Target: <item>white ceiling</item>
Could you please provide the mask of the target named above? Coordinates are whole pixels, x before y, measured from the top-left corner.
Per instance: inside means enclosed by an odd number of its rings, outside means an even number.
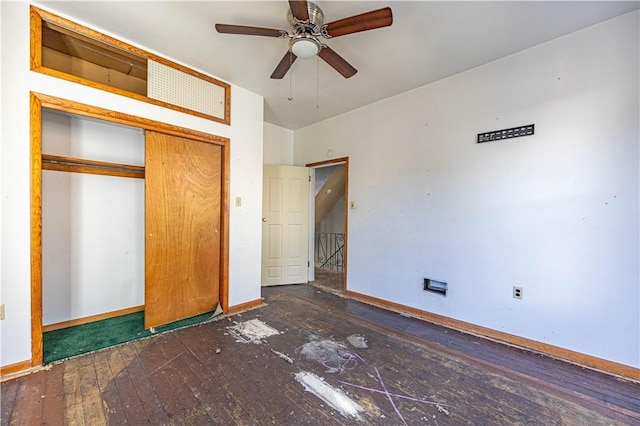
[[[316,1],[325,14],[325,23],[387,6],[393,8],[393,26],[326,40],[328,45],[359,70],[351,79],[345,79],[325,63],[317,58],[295,61],[291,70],[281,81],[268,78],[288,48],[286,39],[216,33],[215,22],[289,30],[287,19],[288,1],[45,1],[38,4],[60,14],[202,71],[263,96],[265,121],[290,129],[296,129],[478,66],[639,8],[640,1],[617,2],[611,1],[467,1]]]

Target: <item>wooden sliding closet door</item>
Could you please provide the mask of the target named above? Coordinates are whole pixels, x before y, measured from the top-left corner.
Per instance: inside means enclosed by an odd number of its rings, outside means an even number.
[[[216,145],[146,130],[145,199],[146,240],[145,245],[145,328],[158,326],[214,310],[219,300],[220,270],[220,232],[222,148]]]

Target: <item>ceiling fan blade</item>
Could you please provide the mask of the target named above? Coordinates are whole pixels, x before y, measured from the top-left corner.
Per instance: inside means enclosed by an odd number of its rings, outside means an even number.
[[[236,25],[220,24],[215,24],[216,30],[220,33],[234,34],[263,36],[272,37],[280,37],[286,35],[286,31],[282,30],[247,26]]]
[[[357,70],[344,59],[333,50],[328,47],[323,45],[322,49],[318,54],[320,57],[337,71],[346,78],[350,78],[357,73]]]
[[[381,9],[353,16],[329,23],[325,26],[327,34],[332,37],[336,37],[363,31],[389,26],[393,23],[393,18],[391,8],[387,7]]]
[[[301,21],[305,21],[309,20],[308,5],[306,0],[289,0],[289,3],[292,14],[297,20]]]
[[[289,51],[288,50],[282,59],[273,72],[270,78],[275,79],[282,79],[286,74],[295,60],[298,59],[296,55]]]

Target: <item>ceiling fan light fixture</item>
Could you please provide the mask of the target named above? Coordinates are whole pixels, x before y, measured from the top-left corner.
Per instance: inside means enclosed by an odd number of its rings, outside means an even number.
[[[289,6],[287,16],[291,26],[289,31],[267,28],[218,23],[214,26],[219,33],[250,35],[289,39],[289,48],[271,75],[271,79],[282,79],[292,66],[297,58],[307,59],[317,56],[333,68],[345,78],[349,78],[356,74],[357,70],[337,53],[328,46],[320,41],[319,37],[331,38],[388,26],[393,23],[393,16],[390,6],[380,9],[355,15],[325,24],[323,11],[314,3],[306,0],[289,0]]]
[[[317,55],[321,49],[321,45],[319,41],[312,36],[303,35],[295,38],[291,40],[291,44],[290,48],[292,53],[297,57],[303,59],[307,59]]]

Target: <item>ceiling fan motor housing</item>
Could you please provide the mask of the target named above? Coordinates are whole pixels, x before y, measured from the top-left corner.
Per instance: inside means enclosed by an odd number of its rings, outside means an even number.
[[[307,2],[309,19],[309,22],[299,21],[293,15],[291,9],[288,10],[287,18],[292,27],[292,32],[295,34],[305,33],[310,34],[320,34],[323,23],[324,17],[323,13],[319,6],[311,2]]]
[[[310,58],[318,54],[322,47],[321,43],[317,37],[320,33],[324,18],[322,10],[315,3],[307,2],[309,19],[308,22],[299,20],[294,17],[290,8],[288,12],[288,20],[291,25],[291,31],[294,34],[289,43],[290,51],[298,57],[303,59]]]

